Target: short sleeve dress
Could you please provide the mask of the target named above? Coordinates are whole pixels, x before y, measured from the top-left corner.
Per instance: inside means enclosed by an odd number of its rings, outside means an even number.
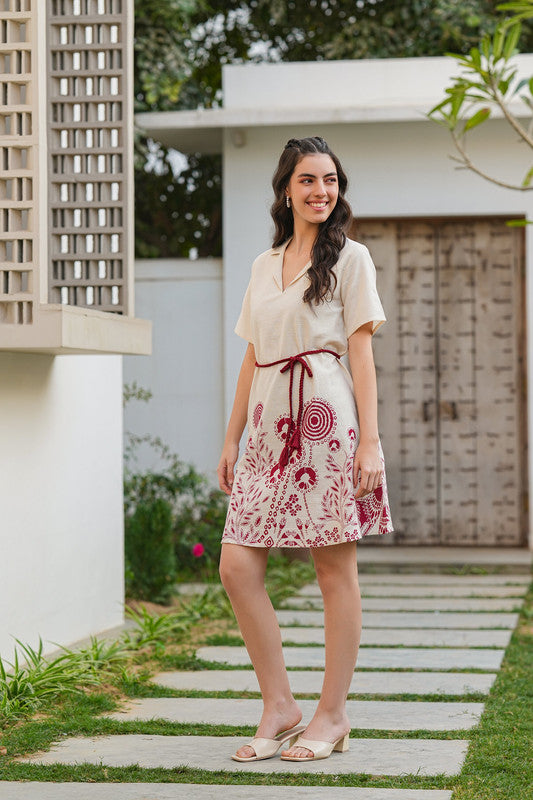
[[[338,281],[332,298],[312,307],[302,299],[309,282],[308,263],[283,290],[282,277],[283,255],[288,242],[264,252],[255,260],[235,332],[255,346],[256,366],[249,396],[246,447],[235,467],[234,481],[222,538],[222,542],[261,547],[317,547],[358,540],[367,535],[393,532],[386,482],[363,498],[355,499],[353,461],[359,438],[358,416],[351,375],[339,357],[347,352],[347,338],[362,325],[372,320],[374,333],[386,319],[376,286],[376,269],[366,246],[347,238],[334,269]],[[379,451],[384,465],[383,450],[379,441]]]

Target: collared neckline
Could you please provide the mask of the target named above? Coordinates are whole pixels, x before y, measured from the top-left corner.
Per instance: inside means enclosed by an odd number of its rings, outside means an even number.
[[[278,247],[273,249],[271,256],[277,256],[278,258],[274,265],[273,276],[275,282],[282,294],[294,283],[302,277],[307,271],[311,264],[311,260],[309,260],[294,278],[283,289],[283,276],[282,274],[285,250],[293,237],[289,237],[283,244]]]

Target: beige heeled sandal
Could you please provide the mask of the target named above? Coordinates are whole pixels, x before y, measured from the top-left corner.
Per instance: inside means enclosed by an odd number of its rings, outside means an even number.
[[[276,754],[282,745],[288,742],[290,747],[295,743],[299,736],[305,729],[305,725],[299,725],[277,735],[275,738],[271,739],[260,737],[256,737],[244,746],[249,746],[253,748],[255,752],[255,756],[246,757],[242,757],[235,754],[230,757],[237,762],[251,762],[271,758]]]
[[[309,750],[314,754],[310,757],[292,756],[288,756],[281,755],[281,760],[294,761],[310,761],[328,758],[333,751],[342,752],[346,752],[349,748],[349,732],[334,742],[314,741],[299,737],[294,743],[294,747],[302,747]]]

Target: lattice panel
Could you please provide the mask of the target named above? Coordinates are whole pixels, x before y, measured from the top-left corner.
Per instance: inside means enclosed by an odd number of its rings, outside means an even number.
[[[49,74],[49,153],[50,263],[49,302],[82,306],[120,313],[127,313],[127,264],[129,256],[126,235],[125,204],[128,176],[124,142],[125,108],[126,4],[123,0],[48,0]]]
[[[32,65],[33,59],[32,40],[31,0],[0,0],[0,324],[28,325],[33,321],[35,298],[33,222],[34,214],[33,168],[34,164],[32,92]]]

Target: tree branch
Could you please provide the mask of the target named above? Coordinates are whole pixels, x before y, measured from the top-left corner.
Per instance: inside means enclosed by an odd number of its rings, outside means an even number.
[[[533,139],[528,133],[520,124],[514,116],[509,110],[498,90],[495,84],[494,76],[491,75],[491,93],[495,101],[503,112],[504,116],[511,126],[523,140],[527,143],[529,147],[533,148]]]
[[[533,186],[526,186],[511,184],[497,179],[484,172],[472,162],[455,131],[452,128],[451,133],[456,148],[461,155],[461,159],[451,156],[453,160],[458,161],[466,168],[488,181],[501,187],[518,191],[533,191]]]

